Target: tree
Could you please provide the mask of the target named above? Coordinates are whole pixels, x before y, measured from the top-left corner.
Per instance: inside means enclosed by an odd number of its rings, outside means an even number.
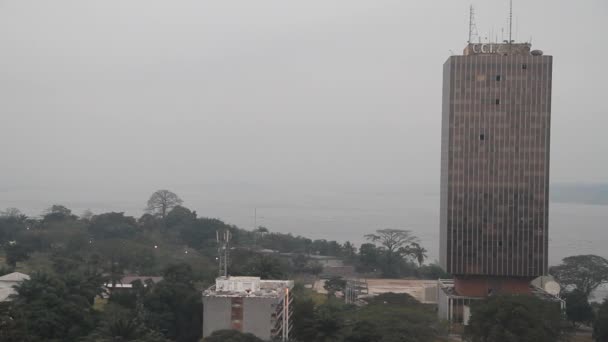
[[[515,341],[528,342],[555,342],[563,338],[563,328],[559,303],[545,301],[533,296],[525,295],[511,296],[496,296],[473,302],[471,308],[471,316],[464,334],[473,342],[511,342]]]
[[[382,341],[382,335],[376,326],[376,325],[368,321],[358,321],[350,333],[344,337],[344,342],[378,342]]]
[[[104,321],[95,331],[84,340],[86,342],[165,342],[170,342],[160,334],[148,328],[134,317],[115,317],[108,321]]]
[[[593,336],[596,342],[608,342],[608,299],[605,299],[601,305],[597,313],[593,328]]]
[[[285,275],[284,268],[281,262],[278,258],[272,256],[266,255],[259,255],[250,260],[246,265],[244,273],[248,275],[261,277],[259,278],[264,279],[282,279]]]
[[[263,340],[250,333],[244,333],[239,331],[233,330],[219,330],[214,332],[209,336],[203,339],[203,342],[263,342]]]
[[[180,198],[174,193],[168,190],[158,190],[152,194],[147,203],[146,212],[157,215],[164,219],[169,211],[173,208],[183,203],[182,199]]]
[[[174,227],[180,225],[191,225],[196,219],[196,212],[193,212],[187,208],[180,205],[177,205],[171,209],[168,213],[165,219],[166,224],[168,228]]]
[[[423,264],[425,259],[427,258],[427,253],[426,255],[427,250],[418,243],[416,242],[412,242],[409,247],[406,247],[406,253],[410,255],[418,262],[420,268]]]
[[[263,226],[259,226],[253,231],[256,233],[262,234],[267,234],[269,233],[269,229]]]
[[[202,305],[202,293],[196,289],[193,283],[193,276],[191,266],[184,264],[175,264],[168,267],[163,274],[165,279],[148,289],[143,299],[143,309],[145,313],[145,321],[147,326],[160,332],[168,339],[179,342],[197,341],[201,338]]]
[[[5,210],[0,212],[0,216],[2,217],[19,218],[24,217],[23,213],[17,208],[8,208]]]
[[[393,229],[376,230],[376,234],[369,234],[365,235],[365,238],[373,242],[381,245],[385,252],[386,262],[384,273],[388,276],[397,276],[395,266],[401,258],[403,254],[406,254],[407,249],[411,244],[418,241],[417,237],[414,236],[411,231],[407,230]]]
[[[344,291],[344,290],[346,286],[346,279],[345,281],[342,277],[336,276],[331,278],[324,281],[324,289],[328,292],[328,296],[333,296],[336,292],[340,291]]]
[[[48,222],[53,221],[60,221],[68,219],[74,219],[77,217],[72,214],[71,210],[64,206],[55,204],[53,205],[45,211],[44,221]]]
[[[452,275],[444,271],[442,267],[436,263],[431,264],[422,266],[417,269],[417,276],[422,279],[428,279],[432,280],[443,279],[451,279]]]
[[[129,238],[134,236],[137,232],[137,223],[134,217],[129,216],[125,216],[123,212],[111,212],[92,216],[89,227],[89,231],[93,237],[105,239],[120,238]]]
[[[83,290],[82,283],[67,283],[62,279],[47,274],[35,273],[29,280],[25,280],[15,287],[17,295],[11,304],[10,315],[13,319],[14,324],[9,327],[9,331],[2,331],[8,335],[21,335],[20,341],[78,341],[94,327],[94,316],[93,309],[88,297],[88,290]]]
[[[90,221],[94,214],[90,209],[85,209],[87,210],[84,210],[80,217],[82,220],[86,221]]]
[[[377,267],[379,255],[377,248],[374,244],[369,243],[365,243],[360,246],[359,255],[359,263],[361,264],[356,267],[362,271],[369,271],[373,270]]]
[[[405,294],[385,293],[367,300],[368,304],[359,308],[346,317],[353,320],[352,331],[346,333],[347,340],[365,336],[371,341],[394,342],[435,342],[441,331],[441,327],[434,309],[419,302],[409,295]],[[380,335],[381,339],[375,339],[375,335]],[[366,341],[364,338],[358,341]]]
[[[342,249],[344,256],[347,259],[345,260],[351,261],[355,258],[356,254],[356,249],[354,245],[349,241],[346,241],[342,247]]]
[[[339,341],[341,335],[341,331],[344,325],[343,318],[338,307],[330,303],[320,306],[315,313],[315,324],[316,336],[313,341],[318,342],[328,342]]]
[[[16,242],[5,247],[6,259],[5,261],[7,265],[14,269],[16,266],[17,262],[23,261],[28,259],[31,251],[23,244]]]
[[[566,313],[568,320],[572,323],[574,327],[578,327],[582,324],[589,324],[593,322],[594,316],[593,309],[589,303],[588,298],[582,290],[575,289],[565,294],[566,308]]]
[[[562,285],[576,288],[582,291],[587,297],[599,286],[604,283],[608,282],[608,260],[602,257],[595,255],[580,255],[567,257],[562,260],[562,264],[550,268],[549,273],[555,277]]]
[[[313,341],[316,336],[315,321],[315,305],[311,298],[304,298],[301,296],[296,295],[294,299],[293,314],[293,327],[290,334],[295,340],[304,342],[309,341]]]

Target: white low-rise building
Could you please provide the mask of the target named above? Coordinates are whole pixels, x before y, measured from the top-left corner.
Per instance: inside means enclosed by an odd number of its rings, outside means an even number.
[[[30,279],[30,276],[22,273],[14,272],[0,277],[0,302],[3,302],[11,300],[10,296],[16,293],[14,286],[20,284],[22,281]]]

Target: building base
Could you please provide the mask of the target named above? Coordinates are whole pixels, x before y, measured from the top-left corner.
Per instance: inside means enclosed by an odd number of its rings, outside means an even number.
[[[470,309],[471,305],[476,301],[483,300],[489,295],[475,296],[465,295],[457,291],[456,284],[460,280],[456,279],[439,279],[437,288],[438,314],[440,319],[448,321],[451,323],[460,323],[467,325],[471,314]],[[548,301],[559,303],[562,310],[565,310],[565,301],[557,296],[550,294],[544,290],[527,282],[527,291],[523,291],[521,284],[508,282],[503,284],[502,291],[496,292],[490,295],[518,294],[523,295],[532,295]],[[478,290],[482,288],[478,283],[479,286],[473,288]],[[468,284],[461,281],[460,286]],[[471,293],[476,291],[467,291]]]
[[[519,277],[499,277],[477,276],[464,276],[454,275],[454,285],[456,294],[469,297],[484,297],[492,295],[507,294],[531,294],[530,283],[535,278]]]

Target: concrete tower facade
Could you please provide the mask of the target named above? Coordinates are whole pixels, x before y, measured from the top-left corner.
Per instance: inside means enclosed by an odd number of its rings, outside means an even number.
[[[443,66],[443,89],[441,168],[440,241],[440,261],[445,270],[454,275],[454,291],[458,296],[484,296],[495,293],[527,292],[531,279],[547,273],[548,261],[548,228],[552,58],[537,50],[531,51],[531,44],[468,44],[462,56],[450,56]]]

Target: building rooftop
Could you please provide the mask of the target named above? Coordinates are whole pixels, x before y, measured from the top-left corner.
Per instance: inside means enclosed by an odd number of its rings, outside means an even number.
[[[0,302],[8,301],[10,296],[17,293],[13,287],[19,283],[19,282],[30,279],[30,276],[22,273],[14,272],[0,277]]]
[[[438,279],[438,285],[439,289],[443,291],[451,298],[466,299],[482,299],[485,297],[479,297],[463,296],[456,293],[454,286],[454,281],[451,279]],[[544,300],[552,301],[557,302],[565,302],[557,295],[553,295],[549,293],[543,289],[532,284],[530,284],[530,294]]]
[[[512,44],[506,43],[469,43],[464,49],[463,54],[464,56],[481,55],[502,55],[504,56],[509,55],[542,56],[543,52],[539,50],[532,50],[532,45],[529,43],[510,43]]]
[[[203,296],[214,297],[249,297],[272,298],[278,298],[284,295],[286,289],[292,289],[294,285],[294,282],[290,280],[262,280],[258,277],[233,277],[229,276],[216,278],[216,284],[203,292]]]
[[[29,280],[31,276],[22,273],[16,272],[14,272],[0,277],[0,281],[5,282],[19,282],[25,280]]]

